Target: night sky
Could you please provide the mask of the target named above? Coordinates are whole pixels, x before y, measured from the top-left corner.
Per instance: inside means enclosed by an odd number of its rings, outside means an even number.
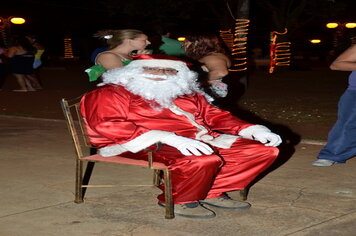
[[[226,2],[229,2],[233,12],[237,1],[211,0],[152,0],[148,1],[140,0],[50,0],[46,1],[36,0],[17,0],[1,3],[0,16],[6,18],[10,16],[19,16],[26,19],[26,24],[13,26],[11,31],[16,34],[35,34],[40,36],[44,42],[54,48],[62,44],[64,35],[69,35],[84,47],[93,47],[95,43],[92,35],[98,30],[112,28],[116,29],[125,28],[134,28],[142,30],[149,35],[154,34],[154,29],[159,25],[169,26],[179,34],[191,31],[208,31],[217,32],[227,22],[234,22],[233,16],[228,12]],[[269,33],[272,27],[271,12],[255,3],[259,0],[251,0],[250,13],[251,25],[249,39],[253,45],[260,42],[268,46]],[[295,41],[300,41],[307,37],[312,37],[316,36],[329,34],[325,28],[325,23],[332,13],[321,15],[309,9],[297,21],[301,22],[314,14],[316,17],[300,28],[293,35]],[[348,7],[340,14],[331,16],[337,18],[352,18],[356,21],[356,7],[355,0],[335,0],[335,2],[342,3]],[[333,2],[328,0],[324,2]]]

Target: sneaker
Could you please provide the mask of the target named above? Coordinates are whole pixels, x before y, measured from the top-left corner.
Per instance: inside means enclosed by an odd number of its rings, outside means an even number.
[[[318,159],[318,160],[313,162],[312,165],[315,166],[325,167],[326,166],[331,166],[335,164],[337,162],[325,159]]]
[[[28,92],[28,90],[24,89],[16,89],[11,91],[15,92]]]
[[[215,212],[211,210],[206,208],[203,206],[198,203],[200,202],[191,202],[193,203],[178,204],[174,204],[174,213],[176,216],[180,216],[190,218],[212,218],[216,216]],[[165,204],[162,203],[158,203],[159,206],[165,207]]]
[[[228,209],[235,209],[239,210],[248,209],[252,206],[247,202],[243,202],[231,199],[229,196],[225,195],[220,197],[202,200],[199,202],[202,203],[204,205],[208,205],[219,208]]]

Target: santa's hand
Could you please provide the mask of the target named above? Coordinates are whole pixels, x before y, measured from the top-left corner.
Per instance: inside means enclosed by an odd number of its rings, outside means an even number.
[[[266,146],[273,146],[275,147],[281,144],[282,140],[280,136],[271,132],[267,127],[260,125],[255,125],[244,129],[239,132],[239,135],[245,138],[256,140],[262,143]]]
[[[201,156],[203,152],[203,154],[209,155],[213,153],[213,151],[211,147],[204,143],[196,140],[172,134],[160,141],[163,143],[176,148],[184,155],[188,156],[192,155]]]
[[[266,145],[264,146],[273,146],[275,147],[279,145],[282,141],[279,135],[275,134],[271,132],[257,132],[253,134],[254,141],[255,140],[259,141],[264,144]]]

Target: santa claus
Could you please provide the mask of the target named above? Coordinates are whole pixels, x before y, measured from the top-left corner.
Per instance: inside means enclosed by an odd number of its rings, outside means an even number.
[[[134,60],[126,67],[110,70],[103,75],[103,81],[99,87],[83,96],[81,103],[81,112],[87,124],[88,131],[91,136],[91,143],[97,147],[101,156],[111,156],[120,155],[132,158],[145,158],[142,149],[151,148],[158,142],[163,144],[161,149],[154,154],[155,160],[162,162],[170,167],[172,178],[172,189],[176,215],[194,218],[208,218],[216,216],[213,207],[228,209],[248,209],[251,204],[231,199],[227,192],[243,189],[262,172],[273,163],[278,154],[277,146],[281,143],[281,138],[264,126],[251,124],[231,115],[228,111],[221,110],[210,103],[211,98],[200,89],[197,80],[197,74],[189,70],[184,62],[175,60],[157,59]],[[159,205],[164,205],[164,194],[158,196]]]

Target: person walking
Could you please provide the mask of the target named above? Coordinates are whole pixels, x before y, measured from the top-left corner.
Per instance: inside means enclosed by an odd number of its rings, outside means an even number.
[[[332,62],[329,69],[343,71],[351,71],[351,72],[348,78],[348,87],[339,100],[338,107],[338,117],[336,122],[329,133],[328,136],[327,144],[322,148],[317,157],[318,159],[311,164],[314,166],[319,166],[323,167],[327,166],[331,166],[338,163],[344,163],[349,159],[356,156],[356,102],[356,45],[353,45],[345,51]]]
[[[25,37],[29,40],[29,41],[31,44],[36,50],[33,67],[34,69],[38,69],[42,64],[42,56],[45,51],[45,48],[43,44],[39,42],[38,37],[34,35],[29,35]]]
[[[34,73],[31,75],[34,77],[38,80],[41,85],[40,75],[39,71],[41,66],[42,66],[42,57],[45,51],[45,46],[41,43],[39,41],[37,36],[35,35],[29,35],[25,37],[30,41],[30,42],[32,46],[36,49],[36,52],[34,56],[34,61],[33,65]],[[35,89],[42,89],[42,86],[40,86]]]
[[[20,92],[37,91],[35,90],[42,87],[36,77],[32,76],[33,70],[34,57],[36,50],[31,44],[25,37],[17,37],[13,46],[9,47],[7,51],[6,55],[9,59],[10,67],[10,71],[15,77],[20,87],[19,89],[12,90],[15,92]]]

